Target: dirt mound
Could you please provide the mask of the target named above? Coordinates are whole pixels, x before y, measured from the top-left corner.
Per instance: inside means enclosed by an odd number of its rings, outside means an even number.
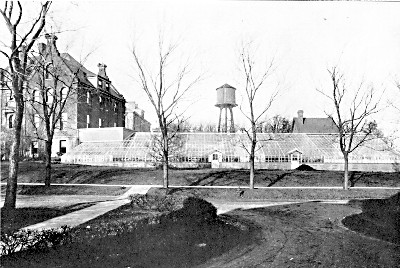
[[[300,165],[300,166],[296,168],[296,170],[303,171],[314,171],[316,170],[312,167],[308,165],[304,164]]]

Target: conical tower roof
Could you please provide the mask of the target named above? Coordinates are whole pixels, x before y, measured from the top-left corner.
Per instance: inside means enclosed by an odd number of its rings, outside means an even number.
[[[237,89],[233,87],[226,83],[225,84],[218,88],[217,89],[224,88],[228,88]]]

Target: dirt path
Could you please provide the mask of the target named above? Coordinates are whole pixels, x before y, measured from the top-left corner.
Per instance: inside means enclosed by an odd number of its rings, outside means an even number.
[[[361,211],[346,205],[311,203],[295,204],[277,207],[259,208],[248,210],[236,210],[226,214],[242,221],[257,229],[257,239],[250,245],[243,248],[237,248],[200,266],[201,267],[391,267],[400,267],[400,246],[359,235],[342,227],[340,222],[343,217]]]

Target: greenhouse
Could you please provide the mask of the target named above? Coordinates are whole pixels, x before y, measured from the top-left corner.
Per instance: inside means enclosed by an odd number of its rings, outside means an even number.
[[[298,133],[282,134],[260,133],[256,136],[258,140],[255,156],[256,168],[263,169],[293,169],[302,164],[307,164],[317,169],[334,170],[343,170],[343,156],[339,148],[338,136],[334,134],[308,134]],[[172,166],[181,167],[244,168],[248,168],[250,141],[245,133],[179,133],[171,143],[170,162]],[[138,132],[127,140],[117,141],[102,141],[84,142],[62,156],[62,162],[67,163],[94,165],[104,165],[134,167],[154,167],[159,164],[160,156],[157,144],[160,133]],[[385,171],[397,171],[400,160],[400,156],[398,152],[389,149],[381,139],[374,139],[365,143],[349,155],[350,170]]]

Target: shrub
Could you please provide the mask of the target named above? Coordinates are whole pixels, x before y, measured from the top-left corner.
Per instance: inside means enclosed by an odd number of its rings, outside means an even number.
[[[184,197],[171,195],[147,195],[134,194],[129,197],[132,205],[138,207],[142,209],[151,210],[155,210],[159,212],[171,212],[181,208]]]
[[[136,194],[130,196],[131,204],[142,209],[158,211],[164,214],[159,216],[156,222],[163,223],[171,222],[193,223],[198,223],[204,221],[214,220],[217,216],[217,209],[210,203],[202,199],[196,197],[184,195],[147,195],[149,194],[143,195]]]
[[[180,221],[184,223],[194,223],[196,224],[200,222],[209,221],[215,220],[217,216],[217,209],[210,203],[202,199],[194,197],[187,197],[184,201],[181,209],[175,211],[164,216],[163,220],[171,220],[175,222]]]
[[[67,226],[63,226],[59,228],[39,230],[27,230],[23,229],[11,234],[2,233],[0,243],[0,249],[1,255],[6,255],[11,254],[18,251],[25,250],[41,250],[63,244],[67,243],[70,239],[70,232],[71,228]]]

